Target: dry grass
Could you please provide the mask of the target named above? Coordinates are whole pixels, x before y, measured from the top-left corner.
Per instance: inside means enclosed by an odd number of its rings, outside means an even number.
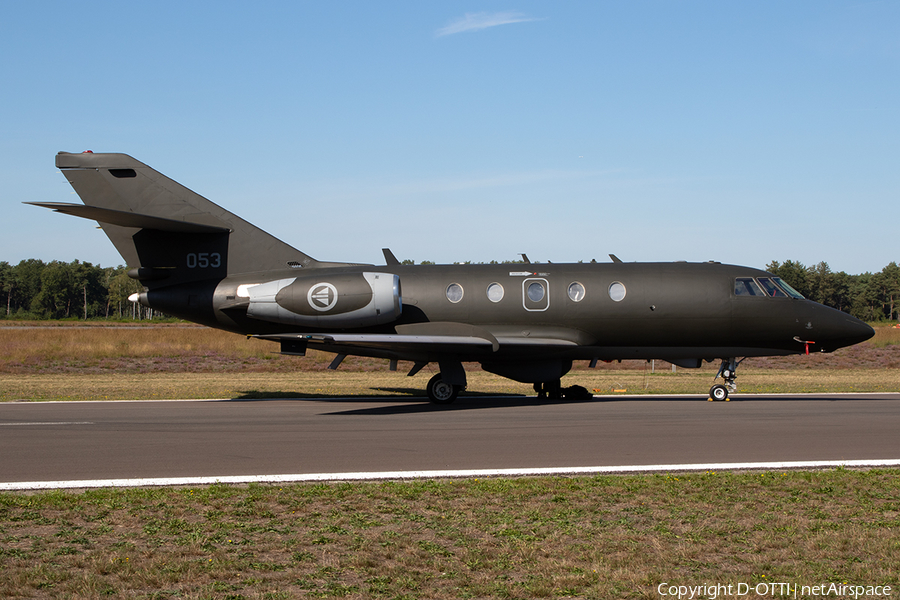
[[[39,493],[34,495],[0,494],[0,596],[38,598],[284,598],[307,597],[396,598],[655,598],[657,585],[787,581],[806,585],[827,582],[899,585],[900,564],[900,479],[895,471],[839,472],[714,473],[682,475],[420,481],[322,485],[262,486]]]
[[[133,371],[171,370],[177,365],[182,371],[213,370],[225,359],[239,369],[243,363],[254,364],[280,358],[271,353],[278,348],[273,344],[203,327],[186,327],[136,328],[124,327],[102,328],[51,328],[47,327],[20,329],[0,328],[0,347],[4,348],[0,362],[0,371],[10,373],[120,370]]]
[[[877,347],[882,347],[892,345],[900,345],[900,326],[890,325],[880,325],[875,327],[875,335],[870,342]]]
[[[351,396],[398,394],[421,395],[428,378],[437,370],[434,364],[412,379],[404,376],[411,364],[401,362],[399,372],[389,372],[387,361],[349,356],[337,372],[325,370],[334,355],[311,350],[306,357],[281,356],[276,344],[199,326],[123,327],[0,327],[0,400],[179,398]],[[875,340],[826,355],[747,359],[739,369],[739,392],[873,392],[900,391],[900,343],[900,330],[879,326]],[[581,360],[564,380],[565,385],[579,384],[596,393],[674,393],[705,394],[712,382],[718,365],[706,364],[700,369],[678,369],[673,375],[670,365],[658,360],[652,373],[650,364],[642,361],[603,364],[592,370]],[[475,365],[467,365],[470,392],[488,394],[532,394],[531,387],[485,373]]]
[[[139,373],[0,375],[0,401],[143,399],[182,399],[283,397],[294,398],[315,397],[424,396],[425,384],[436,368],[424,370],[414,378],[408,378],[401,372],[388,372],[385,364],[383,371],[308,371],[288,373],[242,372],[200,373]],[[743,369],[739,378],[739,393],[860,392],[900,392],[900,371],[895,370],[781,371]],[[600,372],[578,371],[566,377],[563,383],[583,385],[597,395],[651,394],[688,394],[705,395],[712,383],[714,371],[700,372],[681,370],[676,374],[666,373],[651,375],[635,370],[609,370]],[[471,395],[534,394],[531,385],[518,383],[481,371],[468,372],[469,385],[466,393]]]

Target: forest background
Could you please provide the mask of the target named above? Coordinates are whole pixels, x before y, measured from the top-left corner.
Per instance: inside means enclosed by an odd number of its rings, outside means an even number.
[[[128,267],[103,267],[76,260],[68,263],[59,261],[44,262],[37,259],[26,259],[15,265],[0,260],[0,284],[6,311],[0,310],[0,318],[21,320],[66,319],[131,319],[166,318],[162,314],[127,300],[130,295],[143,289],[141,284],[128,276]],[[809,267],[791,259],[784,262],[773,261],[765,267],[768,271],[782,278],[807,298],[843,311],[867,322],[900,320],[900,266],[892,261],[879,272],[851,275],[844,272],[833,272],[825,261]],[[414,264],[410,259],[403,264]],[[434,264],[424,260],[422,264]]]

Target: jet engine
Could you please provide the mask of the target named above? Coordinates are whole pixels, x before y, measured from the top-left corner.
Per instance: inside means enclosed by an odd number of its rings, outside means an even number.
[[[401,315],[402,303],[399,276],[387,273],[359,272],[357,273],[307,276],[277,280],[250,286],[240,286],[237,295],[249,297],[248,316],[261,320],[308,327],[351,328],[372,326],[394,321]]]

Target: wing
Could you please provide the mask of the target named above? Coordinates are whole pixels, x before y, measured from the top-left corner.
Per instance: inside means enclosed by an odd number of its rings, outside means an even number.
[[[557,337],[536,337],[496,336],[487,330],[477,326],[461,323],[441,322],[437,323],[420,323],[397,326],[395,334],[345,333],[312,334],[294,333],[257,335],[252,337],[281,342],[281,353],[303,355],[308,348],[348,355],[355,355],[421,362],[439,361],[448,355],[458,356],[463,361],[475,361],[492,357],[503,350],[543,347],[571,347],[579,345],[574,340]]]

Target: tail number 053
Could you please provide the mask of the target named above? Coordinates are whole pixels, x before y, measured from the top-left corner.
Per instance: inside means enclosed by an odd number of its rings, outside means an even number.
[[[198,268],[217,268],[221,266],[221,254],[216,252],[212,253],[201,252],[203,253],[187,253],[186,260],[187,267],[191,269]]]

